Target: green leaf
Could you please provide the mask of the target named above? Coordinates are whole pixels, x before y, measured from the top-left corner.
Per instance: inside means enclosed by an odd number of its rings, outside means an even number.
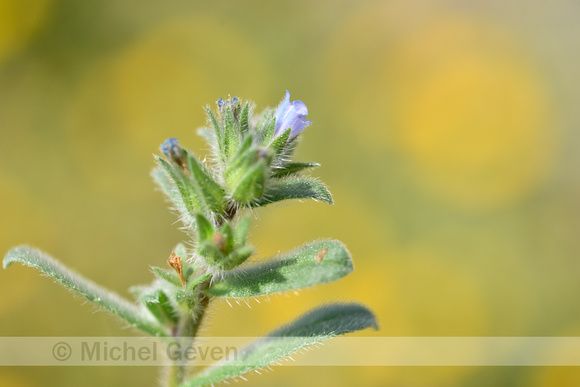
[[[198,241],[202,242],[210,240],[213,235],[215,231],[213,226],[211,222],[207,218],[201,214],[196,214],[196,220],[198,237]]]
[[[235,243],[239,245],[245,245],[247,237],[251,223],[251,215],[247,215],[242,217],[238,223],[235,227],[234,231]]]
[[[254,201],[263,197],[264,193],[266,177],[268,170],[268,166],[266,160],[263,158],[259,158],[257,162],[247,169],[247,170],[234,184],[231,189],[231,194],[235,201],[244,205],[251,205]]]
[[[282,155],[287,144],[291,133],[291,128],[289,128],[283,132],[276,137],[272,142],[269,147],[271,149],[274,151],[275,156],[279,156]]]
[[[240,132],[243,134],[249,130],[249,114],[250,106],[249,102],[246,102],[242,108],[240,114],[239,120]]]
[[[21,263],[27,266],[35,268],[52,277],[66,287],[80,294],[86,298],[123,319],[135,327],[154,336],[167,336],[168,332],[148,315],[143,309],[116,294],[104,288],[72,271],[59,262],[42,251],[26,246],[19,246],[9,251],[4,258],[3,263],[4,269],[15,263]]]
[[[163,168],[159,166],[159,167],[154,168],[151,174],[153,178],[155,183],[161,188],[161,192],[170,198],[173,191],[173,186],[167,174]]]
[[[266,262],[250,265],[224,273],[222,277],[213,284],[206,292],[214,296],[239,298],[252,297],[277,293],[309,287],[318,284],[330,282],[341,278],[353,271],[353,265],[349,253],[343,244],[338,241],[329,240],[311,243],[298,249]],[[321,262],[317,261],[317,256],[323,255]],[[325,248],[328,250],[323,254]]]
[[[205,241],[198,244],[197,250],[199,255],[203,258],[205,263],[209,266],[214,268],[223,269],[222,265],[225,258],[224,254],[220,248],[212,241]]]
[[[272,169],[272,177],[276,178],[280,178],[295,174],[300,172],[308,168],[312,168],[319,167],[321,164],[311,162],[309,163],[294,162],[292,163],[287,163],[280,166]]]
[[[314,180],[301,178],[302,179],[296,179],[281,181],[268,185],[265,190],[263,197],[257,202],[251,204],[252,207],[264,206],[271,203],[289,199],[315,199],[329,204],[333,204],[333,199],[331,194],[327,188],[321,183]]]
[[[195,228],[195,219],[194,217],[196,213],[203,213],[209,216],[213,213],[222,213],[225,209],[226,203],[225,192],[222,188],[211,176],[207,170],[196,157],[184,149],[185,155],[187,162],[187,171],[185,172],[173,163],[169,163],[161,157],[157,157],[157,161],[166,176],[164,177],[157,172],[154,175],[157,182],[162,188],[164,192],[171,200],[174,204],[186,223],[193,228]]]
[[[151,269],[155,275],[159,278],[164,280],[169,283],[179,288],[180,287],[182,286],[178,275],[174,270],[170,272],[161,268],[152,266]]]
[[[211,385],[220,381],[236,377],[248,372],[265,367],[298,351],[339,335],[369,328],[377,328],[376,319],[372,312],[364,306],[354,303],[347,304],[331,304],[317,308],[303,315],[293,322],[272,332],[267,336],[260,339],[238,352],[235,358],[229,359],[208,368],[192,380],[186,381],[180,387],[190,387]]]
[[[166,161],[160,157],[156,157],[157,161],[166,174],[167,181],[173,181],[173,184],[169,183],[169,188],[166,192],[164,188],[164,192],[175,205],[180,214],[183,216],[183,220],[193,228],[195,225],[193,215],[201,209],[195,197],[195,194],[191,183],[181,170],[176,169]]]
[[[198,135],[199,135],[204,138],[211,147],[213,149],[218,149],[218,145],[214,131],[212,128],[202,127],[197,130]]]
[[[194,273],[196,269],[196,267],[191,265],[189,265],[185,268],[184,272],[184,276],[187,282],[189,279]]]
[[[224,114],[224,153],[228,159],[234,155],[237,150],[239,146],[239,131],[236,125],[236,121],[232,110],[230,106],[226,106]]]
[[[243,139],[241,144],[237,152],[228,164],[224,174],[226,181],[230,183],[237,181],[255,161],[256,154],[254,149],[251,150],[253,139],[252,134],[247,134]]]
[[[184,314],[191,314],[192,310],[196,307],[196,304],[199,300],[199,294],[196,289],[198,287],[201,285],[205,286],[204,284],[206,281],[211,279],[212,273],[205,273],[190,280],[185,288],[177,289],[174,294],[174,297],[177,303],[188,308],[184,310]]]
[[[249,258],[252,254],[254,250],[252,246],[247,245],[237,248],[228,255],[224,267],[226,270],[230,270],[241,264]]]
[[[268,111],[263,113],[260,119],[258,124],[258,128],[260,128],[260,143],[267,146],[272,140],[275,129],[275,111]]]
[[[197,200],[204,202],[205,206],[214,213],[220,213],[224,211],[226,202],[225,197],[225,193],[223,189],[213,178],[207,170],[195,156],[188,151],[186,151],[188,168],[192,177],[190,181],[194,182]]]
[[[221,152],[216,152],[219,154],[223,154],[224,146],[224,136],[221,128],[215,116],[208,105],[205,109],[207,116],[212,127],[213,127],[217,144],[214,144],[215,148],[221,150]]]
[[[179,321],[179,314],[173,307],[168,297],[162,289],[156,289],[153,293],[142,295],[141,300],[145,306],[160,323],[167,326],[174,326]]]
[[[210,279],[212,275],[211,273],[206,273],[192,279],[187,285],[187,290],[193,292],[197,286],[208,279]]]

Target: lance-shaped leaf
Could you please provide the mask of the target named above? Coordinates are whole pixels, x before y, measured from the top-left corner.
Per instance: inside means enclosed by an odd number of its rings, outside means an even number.
[[[214,149],[218,150],[218,149],[223,151],[223,134],[222,129],[219,124],[215,116],[208,105],[205,108],[209,123],[214,130],[214,134],[213,138],[215,142],[210,143]],[[220,154],[223,152],[218,152],[216,153]]]
[[[80,294],[86,298],[118,316],[137,328],[154,336],[165,336],[168,334],[165,329],[149,316],[145,310],[114,293],[81,276],[67,268],[62,264],[42,251],[26,246],[19,246],[9,251],[4,258],[3,263],[4,269],[15,263],[21,263],[27,266],[38,269],[49,276],[54,278],[64,286]]]
[[[168,283],[173,285],[178,288],[182,286],[179,277],[175,271],[169,271],[162,269],[158,267],[151,267],[152,271],[158,278],[162,279]]]
[[[267,336],[258,340],[249,346],[243,349],[233,357],[208,368],[196,377],[182,384],[182,387],[190,387],[211,385],[217,382],[236,377],[253,370],[263,368],[299,350],[319,343],[335,336],[372,327],[376,329],[377,325],[375,317],[372,312],[365,307],[355,303],[347,304],[331,304],[317,308],[303,315],[293,322],[272,332]]]
[[[215,230],[212,224],[206,217],[201,214],[197,214],[196,217],[197,232],[198,236],[198,241],[201,242],[208,241],[214,234]]]
[[[225,109],[223,118],[224,122],[224,144],[223,151],[227,159],[233,156],[237,150],[239,146],[239,132],[232,108],[228,105]]]
[[[246,215],[241,219],[235,227],[234,232],[235,243],[239,245],[245,245],[247,237],[250,227],[251,221],[251,215]]]
[[[277,136],[272,142],[269,147],[269,148],[273,150],[276,156],[278,156],[282,154],[288,142],[288,140],[291,134],[291,130],[289,127],[288,129]]]
[[[329,240],[311,243],[296,250],[264,263],[254,264],[227,272],[208,289],[208,293],[215,296],[239,298],[259,296],[304,288],[318,284],[330,282],[341,278],[353,271],[353,265],[349,253],[343,244],[338,241]]]
[[[172,194],[174,190],[174,187],[171,181],[163,167],[159,166],[154,168],[151,174],[153,178],[155,183],[161,188],[161,190],[167,197],[171,198]]]
[[[156,157],[159,164],[160,171],[155,171],[153,175],[156,181],[170,200],[175,204],[176,208],[182,216],[185,222],[194,228],[195,222],[193,214],[202,210],[198,202],[192,185],[182,171],[175,168],[161,157]],[[162,177],[164,172],[165,178]]]
[[[333,204],[333,199],[331,194],[327,188],[321,183],[314,180],[301,178],[303,179],[294,179],[276,182],[267,186],[263,196],[260,200],[251,204],[252,207],[264,206],[271,203],[289,199],[313,199],[322,201],[329,204]]]
[[[275,111],[265,111],[261,116],[257,125],[257,129],[260,135],[259,136],[260,143],[265,146],[269,145],[271,143],[275,129]]]
[[[225,197],[225,193],[223,189],[213,178],[209,172],[195,156],[189,152],[186,152],[187,162],[188,168],[191,175],[191,179],[196,189],[198,200],[205,202],[205,205],[214,213],[220,213],[224,211],[226,202]]]
[[[307,163],[297,162],[290,162],[292,163],[287,163],[280,166],[272,169],[272,177],[279,178],[285,177],[291,175],[298,173],[308,168],[313,168],[321,166],[319,163],[315,163],[311,162]]]
[[[246,102],[242,108],[241,110],[239,119],[240,133],[244,134],[245,133],[249,130],[249,120],[250,106],[249,102]]]

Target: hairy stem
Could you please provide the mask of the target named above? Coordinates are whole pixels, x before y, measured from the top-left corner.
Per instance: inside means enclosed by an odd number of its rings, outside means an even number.
[[[191,312],[181,320],[174,334],[174,341],[168,345],[172,346],[169,351],[173,359],[173,363],[168,367],[167,374],[167,387],[178,387],[185,381],[187,374],[186,370],[188,363],[184,354],[186,350],[192,346],[200,328],[202,320],[209,305],[210,298],[204,292],[209,286],[211,282],[211,277],[198,286],[196,290],[197,297],[195,305]]]
[[[236,214],[238,209],[234,202],[232,202],[228,204],[228,205],[225,212],[221,217],[218,217],[217,224],[218,228],[222,226],[225,221],[231,221],[234,217]]]

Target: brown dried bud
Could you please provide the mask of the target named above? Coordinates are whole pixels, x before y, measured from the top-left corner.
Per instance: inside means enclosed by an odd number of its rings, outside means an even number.
[[[172,252],[168,260],[169,265],[178,273],[180,281],[183,287],[185,287],[185,279],[183,274],[183,270],[182,259],[173,252]]]

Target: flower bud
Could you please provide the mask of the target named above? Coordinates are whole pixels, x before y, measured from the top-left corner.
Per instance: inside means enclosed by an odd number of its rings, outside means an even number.
[[[228,182],[231,189],[231,194],[235,201],[243,205],[247,205],[261,198],[264,194],[266,182],[268,177],[270,164],[272,159],[271,154],[268,149],[260,148],[255,149],[250,149],[245,156],[244,162],[239,165],[239,170],[231,174],[231,178]]]
[[[225,222],[219,231],[215,231],[214,227],[202,215],[198,215],[198,247],[197,252],[203,259],[208,267],[217,270],[230,270],[242,263],[252,254],[253,250],[251,246],[246,244],[246,239],[249,227],[249,217],[242,218],[234,228],[230,222]]]
[[[179,165],[183,168],[185,167],[186,163],[185,153],[179,144],[179,139],[172,137],[164,141],[161,145],[161,150],[169,160]]]

